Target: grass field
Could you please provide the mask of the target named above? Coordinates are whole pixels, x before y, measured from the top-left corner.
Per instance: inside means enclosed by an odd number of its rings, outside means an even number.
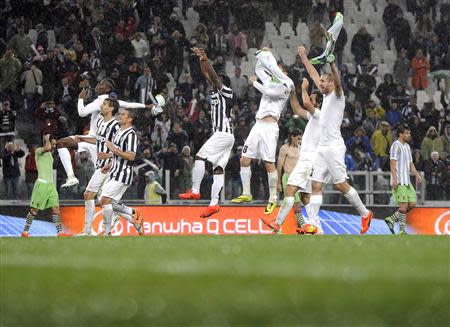
[[[403,236],[341,236],[305,237],[267,235],[263,236],[217,236],[98,238],[58,238],[1,239],[1,303],[0,326],[445,326],[449,326],[450,237]]]

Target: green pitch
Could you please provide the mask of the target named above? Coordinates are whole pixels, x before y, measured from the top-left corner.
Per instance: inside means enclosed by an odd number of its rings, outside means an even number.
[[[223,236],[94,238],[69,238],[1,239],[1,299],[0,326],[289,326],[449,326],[450,237],[402,236],[337,236],[303,237],[267,235],[263,236]]]

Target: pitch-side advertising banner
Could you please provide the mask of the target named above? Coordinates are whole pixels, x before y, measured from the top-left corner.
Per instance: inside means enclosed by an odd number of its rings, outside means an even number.
[[[409,213],[407,217],[408,223],[411,227],[415,229],[418,234],[441,235],[450,235],[450,208],[415,208]]]
[[[214,235],[237,234],[271,234],[271,231],[260,221],[264,216],[264,207],[222,207],[220,212],[207,219],[199,218],[204,208],[202,207],[174,206],[144,206],[142,207],[137,207],[142,213],[144,220],[144,235],[185,235],[208,234]],[[78,233],[82,231],[84,227],[84,207],[74,206],[72,207],[61,207],[61,216],[66,230],[72,233]],[[134,226],[122,217],[112,230],[112,234],[118,236],[137,235]],[[287,218],[283,228],[283,234],[295,234],[296,226],[296,222],[292,212]],[[93,234],[97,234],[101,232],[103,227],[102,225],[103,217],[101,209],[97,208],[93,225]]]

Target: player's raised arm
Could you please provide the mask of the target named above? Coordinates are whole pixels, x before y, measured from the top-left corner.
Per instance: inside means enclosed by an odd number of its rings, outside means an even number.
[[[340,76],[338,69],[335,63],[333,62],[334,63],[330,63],[333,79],[335,90],[336,95],[339,97],[342,95],[342,87],[341,83]]]
[[[42,153],[49,152],[52,150],[52,145],[50,139],[50,134],[45,134],[43,138],[43,144],[44,142],[42,149]]]
[[[296,92],[295,87],[291,90],[290,97],[290,101],[291,107],[294,113],[295,114],[299,116],[303,119],[308,120],[307,111],[303,109],[298,100]]]
[[[319,84],[320,76],[316,69],[315,68],[310,62],[307,56],[306,49],[304,46],[299,46],[298,49],[298,54],[300,57],[304,65],[308,72],[308,73],[314,82],[317,87],[319,88]]]
[[[224,87],[219,77],[212,66],[203,48],[192,48],[192,51],[199,57],[200,61],[200,66],[202,74],[215,89],[220,90]]]
[[[315,109],[312,103],[309,95],[308,92],[309,83],[307,79],[305,78],[303,78],[302,85],[302,98],[303,104],[306,110],[312,115],[314,114],[315,110]]]
[[[85,106],[84,103],[88,96],[88,91],[84,88],[80,93],[79,95],[77,107],[78,113],[80,117],[85,117],[91,114],[99,111],[99,105],[102,103],[98,103],[102,100],[97,99]]]

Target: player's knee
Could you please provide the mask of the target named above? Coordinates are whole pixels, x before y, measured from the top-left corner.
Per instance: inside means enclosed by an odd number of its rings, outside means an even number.
[[[94,193],[90,191],[86,191],[83,193],[84,199],[85,200],[93,200],[95,196],[95,193]]]
[[[112,203],[112,200],[111,199],[106,197],[102,197],[100,200],[100,201],[102,205],[103,207],[103,205],[107,205]]]
[[[409,211],[416,207],[416,203],[414,201],[413,203],[409,203],[408,207],[408,211]]]
[[[272,162],[265,162],[265,167],[267,171],[267,172],[271,172],[275,171],[275,164]]]
[[[244,167],[246,167],[250,166],[251,162],[251,158],[246,157],[242,156],[240,159],[240,165]]]
[[[287,185],[286,189],[285,190],[285,196],[288,197],[294,197],[297,190],[295,189],[297,188],[290,186],[292,185]]]
[[[52,214],[58,214],[59,215],[60,214],[60,210],[59,207],[53,207],[52,210]]]
[[[215,175],[220,175],[224,173],[224,171],[222,167],[221,166],[217,166],[219,167],[214,168],[213,173]]]
[[[344,182],[340,183],[335,184],[336,189],[340,191],[340,192],[345,194],[346,193],[349,191],[349,187],[348,183]]]
[[[305,205],[309,204],[310,200],[310,194],[304,193],[302,193],[301,196],[301,200],[303,204],[304,205]]]
[[[319,182],[313,181],[312,184],[312,191],[315,193],[320,193],[322,188],[322,184]]]
[[[34,216],[38,216],[37,215],[39,211],[36,209],[32,208],[31,207],[29,212]]]

